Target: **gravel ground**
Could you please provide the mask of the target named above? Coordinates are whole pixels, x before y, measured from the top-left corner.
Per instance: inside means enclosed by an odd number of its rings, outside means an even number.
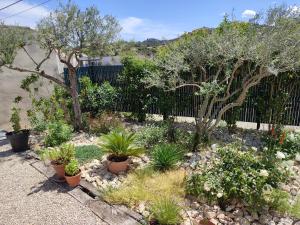
[[[0,225],[74,225],[104,225],[106,224],[86,207],[80,203],[68,194],[62,192],[57,185],[49,181],[29,164],[29,162],[20,157],[16,154],[11,152],[9,144],[1,146],[0,142]]]

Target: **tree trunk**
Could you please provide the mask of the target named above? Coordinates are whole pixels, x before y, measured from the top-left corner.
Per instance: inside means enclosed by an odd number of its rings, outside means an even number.
[[[72,99],[74,114],[74,126],[75,130],[81,130],[83,129],[82,122],[81,110],[79,100],[78,89],[77,91],[78,85],[77,78],[75,69],[73,68],[69,68],[69,74],[70,88],[71,88],[70,92]]]
[[[193,150],[195,152],[197,151],[200,144],[208,144],[209,142],[210,136],[210,132],[204,127],[206,127],[204,123],[196,120],[196,132],[194,137]]]

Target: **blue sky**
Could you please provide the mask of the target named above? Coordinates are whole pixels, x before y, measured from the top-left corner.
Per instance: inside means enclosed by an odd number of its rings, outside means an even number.
[[[210,0],[208,1],[194,0],[105,0],[78,0],[74,1],[82,8],[85,8],[91,5],[96,5],[103,14],[110,14],[116,17],[120,22],[123,28],[120,37],[127,40],[143,40],[147,38],[169,39],[177,37],[184,32],[188,32],[204,26],[209,27],[215,27],[219,24],[223,17],[224,13],[234,14],[236,19],[243,20],[247,20],[257,13],[262,11],[273,5],[285,4],[298,7],[300,10],[300,0],[288,0],[284,1],[264,0]],[[10,16],[10,18],[5,19],[5,23],[12,24],[16,24],[28,26],[34,28],[37,21],[55,8],[58,4],[58,0],[52,0],[48,3],[44,5],[15,16],[12,15],[46,0],[25,0],[5,10],[0,11],[0,20]],[[14,0],[0,0],[0,8],[16,1]]]

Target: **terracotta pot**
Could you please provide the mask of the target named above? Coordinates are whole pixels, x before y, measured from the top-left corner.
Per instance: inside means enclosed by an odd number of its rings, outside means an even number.
[[[81,178],[81,170],[77,175],[73,176],[69,176],[65,174],[65,178],[69,186],[73,187],[77,187],[75,186],[79,185]]]
[[[123,157],[123,159],[119,159],[115,156],[113,155],[111,155],[107,157],[107,162],[108,170],[113,173],[116,174],[123,172],[127,170],[129,166],[129,158],[127,157]]]
[[[64,165],[60,165],[53,162],[51,162],[51,164],[53,167],[58,177],[63,178],[65,177],[65,172]]]

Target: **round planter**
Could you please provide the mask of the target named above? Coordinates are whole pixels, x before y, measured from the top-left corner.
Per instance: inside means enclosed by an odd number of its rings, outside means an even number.
[[[121,172],[123,172],[127,170],[129,166],[129,158],[127,157],[121,158],[123,159],[118,158],[113,155],[111,155],[107,157],[107,162],[108,170],[112,173],[117,174]]]
[[[65,178],[69,186],[73,187],[77,187],[75,186],[79,185],[81,178],[81,170],[77,175],[73,176],[71,176],[65,175]]]
[[[60,165],[53,162],[51,162],[51,164],[53,167],[58,177],[63,178],[65,177],[65,172],[64,165]]]
[[[25,151],[29,149],[29,144],[28,146],[30,131],[28,130],[21,130],[17,132],[10,132],[6,133],[6,136],[10,143],[14,152],[20,152]]]

